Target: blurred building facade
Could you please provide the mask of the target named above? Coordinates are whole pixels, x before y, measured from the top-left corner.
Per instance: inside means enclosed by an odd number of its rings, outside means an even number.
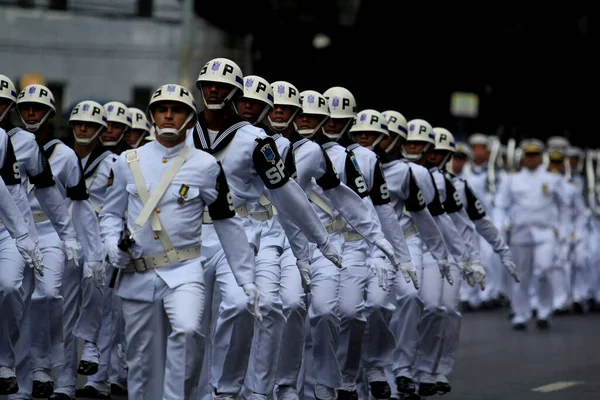
[[[144,109],[153,90],[162,84],[179,82],[179,63],[182,35],[183,2],[175,0],[0,0],[0,55],[1,63],[0,73],[12,79],[17,87],[25,74],[39,73],[55,95],[59,111],[54,125],[64,128],[65,118],[76,103],[85,99],[93,99],[100,102],[115,100]],[[193,84],[202,65],[212,57],[228,57],[242,63],[244,56],[244,41],[194,15],[193,47],[188,80]]]

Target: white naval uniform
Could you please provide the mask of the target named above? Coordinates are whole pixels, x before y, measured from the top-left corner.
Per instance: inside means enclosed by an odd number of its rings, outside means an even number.
[[[201,330],[204,307],[204,273],[200,257],[203,212],[207,205],[224,253],[240,276],[252,277],[253,257],[247,247],[240,220],[234,217],[233,206],[224,173],[215,159],[206,153],[188,148],[184,142],[168,149],[155,141],[137,149],[121,154],[114,165],[114,182],[108,188],[100,216],[103,238],[108,249],[115,249],[123,229],[123,220],[127,211],[127,224],[135,241],[129,252],[134,260],[121,272],[116,293],[122,300],[127,345],[128,385],[128,399],[193,399],[197,387],[204,348],[204,340]],[[146,221],[138,220],[145,204],[152,200],[152,192],[165,189]],[[178,164],[181,158],[185,160],[173,174],[172,166]],[[147,269],[153,262],[156,268]],[[140,175],[133,174],[137,167]]]
[[[29,316],[29,306],[34,289],[48,300],[62,301],[59,290],[60,282],[55,279],[50,279],[51,273],[43,277],[25,266],[17,251],[13,260],[14,268],[8,269],[2,274],[2,279],[11,280],[18,290],[22,290],[17,303],[12,303],[19,308],[6,314],[2,312],[3,320],[0,325],[15,324],[15,332],[11,339],[0,341],[1,352],[11,358],[17,355],[17,368],[20,372],[18,378],[21,393],[13,396],[28,396],[31,389],[29,354],[37,362],[46,357],[48,351],[53,352],[53,362],[62,360],[62,328],[51,337],[52,343],[48,342],[43,345],[31,348],[32,338],[38,335],[46,335],[46,341],[51,334],[49,330],[50,321],[56,316],[60,322],[61,307],[56,311],[52,308],[53,315],[45,318],[48,324],[32,325]],[[62,241],[75,238],[76,234],[59,188],[56,186],[50,166],[35,139],[34,135],[19,128],[13,128],[7,132],[18,162],[22,188],[26,194],[30,183],[36,186],[35,194],[43,211],[50,219],[54,228]],[[7,315],[18,319],[10,321]],[[17,346],[13,347],[18,338]]]
[[[72,330],[76,336],[95,343],[99,329],[102,288],[96,286],[87,279],[90,295],[96,299],[95,307],[91,307],[88,313],[84,313],[77,323],[65,324],[63,320],[63,291],[64,271],[68,274],[75,273],[81,276],[86,268],[85,261],[101,262],[104,252],[102,246],[98,246],[100,239],[98,223],[87,193],[80,164],[74,151],[55,138],[43,146],[44,154],[50,165],[58,188],[64,200],[65,207],[72,203],[72,223],[83,248],[79,262],[80,266],[76,269],[72,262],[67,262],[63,243],[38,200],[37,189],[34,185],[28,184],[28,196],[40,241],[40,248],[44,257],[45,275],[39,281],[32,293],[29,311],[25,313],[25,319],[31,318],[32,332],[31,342],[23,348],[30,347],[31,365],[35,377],[36,371],[43,370],[49,379],[51,369],[65,364],[65,334],[70,339]],[[18,396],[29,394],[27,388],[31,387],[30,368],[22,367],[18,375],[21,389]],[[27,364],[27,350],[22,361]]]
[[[352,242],[344,244],[343,267],[340,281],[339,304],[341,316],[340,341],[337,354],[342,373],[342,389],[350,391],[356,390],[356,382],[358,378],[361,359],[369,382],[386,381],[383,368],[391,362],[391,353],[395,346],[394,336],[389,327],[389,323],[394,308],[387,285],[382,287],[378,284],[379,278],[369,266],[380,267],[381,273],[387,274],[385,281],[394,282],[395,271],[380,249],[362,240],[358,242]],[[395,218],[395,213],[390,204],[389,192],[379,159],[373,151],[354,143],[346,148],[353,152],[365,182],[369,196],[363,200],[378,231],[383,232],[395,250],[398,262],[402,263],[410,261],[410,254],[401,229]]]
[[[494,219],[497,226],[512,226],[509,232],[509,242],[521,282],[513,284],[513,292],[511,300],[511,306],[514,313],[513,324],[526,323],[531,319],[531,308],[529,290],[531,285],[535,285],[539,300],[538,319],[547,320],[552,315],[553,287],[561,284],[562,273],[557,266],[559,244],[567,232],[561,232],[560,228],[570,230],[570,217],[568,191],[565,180],[559,175],[551,174],[541,165],[532,171],[524,167],[518,173],[508,176],[501,186],[495,200]]]
[[[487,240],[480,236],[479,239],[479,250],[482,263],[486,269],[486,286],[483,291],[478,288],[471,287],[464,281],[462,282],[461,293],[461,300],[469,302],[472,307],[479,308],[483,302],[489,302],[498,299],[500,295],[509,297],[511,292],[511,283],[512,279],[502,264],[499,256]],[[497,192],[504,181],[507,172],[496,168],[494,172],[495,181],[491,182],[488,161],[479,166],[471,162],[464,167],[461,177],[467,181],[473,193],[480,201],[484,210],[488,216],[492,216],[494,207],[494,190]]]
[[[439,306],[442,285],[442,281],[436,260],[448,261],[448,251],[438,224],[449,223],[432,178],[426,168],[404,160],[395,160],[382,164],[396,216],[404,232],[411,254],[412,261],[417,269],[421,286],[418,291],[397,276],[395,283],[397,309],[393,316],[391,325],[396,337],[396,347],[393,354],[393,373],[394,377],[418,378],[419,372],[431,373],[435,368],[441,345],[436,338],[439,334],[442,324],[442,310]]]
[[[299,186],[287,174],[273,139],[262,130],[238,119],[229,122],[216,134],[209,132],[202,113],[195,128],[188,131],[187,143],[191,146],[204,150],[220,158],[229,182],[234,204],[239,213],[249,204],[259,201],[266,187],[269,191],[269,197],[279,214],[285,214],[306,236],[310,242],[326,245],[329,239],[326,231]],[[205,264],[207,293],[211,297],[216,279],[221,297],[217,320],[211,335],[214,339],[209,360],[211,367],[211,384],[217,393],[236,394],[240,392],[247,370],[253,322],[252,316],[246,306],[246,296],[240,287],[234,284],[234,277],[210,224],[206,224],[203,234],[202,258]],[[258,252],[260,234],[250,217],[245,216],[243,220],[251,246]],[[237,279],[239,283],[249,283],[254,281],[254,273]],[[211,307],[207,301],[207,313]]]
[[[108,373],[109,363],[112,368],[111,377],[122,372],[126,376],[116,359],[116,355],[110,360],[113,340],[113,336],[119,331],[117,327],[121,316],[113,306],[112,302],[118,302],[120,307],[120,298],[111,296],[113,291],[108,285],[114,267],[105,262],[105,267],[107,271],[107,281],[101,293],[90,279],[83,279],[82,271],[66,268],[63,278],[62,291],[64,299],[63,316],[64,321],[65,361],[56,371],[57,379],[55,392],[66,394],[74,398],[77,378],[77,369],[78,363],[77,348],[78,338],[97,344],[100,351],[99,373],[88,377],[87,385],[93,386],[103,394],[108,394],[110,390]],[[96,219],[103,205],[111,169],[117,156],[99,145],[93,151],[81,160],[83,168],[83,176]],[[114,379],[115,383],[121,383],[118,379]],[[103,247],[101,242],[95,246]]]

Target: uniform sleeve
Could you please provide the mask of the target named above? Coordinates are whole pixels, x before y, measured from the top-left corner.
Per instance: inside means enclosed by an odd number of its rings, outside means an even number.
[[[408,212],[417,212],[425,209],[427,205],[422,191],[415,179],[413,172],[409,167],[408,181],[408,188],[409,192],[404,204]]]
[[[298,183],[305,193],[310,193],[312,184],[311,183],[313,178],[321,177],[326,171],[322,152],[318,151],[310,151],[310,143],[306,143],[297,148],[295,155],[295,165],[297,169],[297,173]]]
[[[205,188],[200,188],[201,194],[204,201],[208,206],[209,212],[213,222],[213,226],[221,243],[226,258],[236,279],[237,283],[241,286],[245,284],[254,282],[254,259],[241,218],[236,216],[232,198],[225,174],[220,163],[214,163],[206,172],[207,176],[213,177],[207,181],[215,182]]]
[[[346,150],[345,171],[346,185],[356,193],[362,198],[368,197],[368,188],[364,177],[362,174],[355,156],[353,152],[349,150]]]
[[[369,193],[369,197],[370,196],[374,205],[377,206],[386,204],[390,204],[391,201],[387,185],[381,165],[380,161],[378,159],[375,163],[373,170],[373,185]]]
[[[381,228],[386,238],[390,243],[394,249],[396,257],[398,262],[402,263],[410,261],[411,259],[408,247],[405,240],[403,232],[395,214],[393,207],[389,204],[384,204],[374,205],[381,224]]]
[[[423,208],[422,210],[411,212],[412,220],[416,227],[423,242],[427,247],[436,261],[448,262],[448,250],[442,233],[431,214],[427,208]]]
[[[72,219],[77,238],[81,244],[84,256],[86,261],[91,261],[102,262],[105,256],[104,251],[104,247],[100,245],[102,240],[97,216],[89,199],[85,200],[72,201]]]
[[[571,191],[569,190],[568,183],[564,178],[560,177],[556,186],[556,190],[554,194],[555,200],[557,204],[559,212],[560,226],[565,232],[561,232],[562,235],[566,235],[573,230],[573,226],[572,228],[573,222],[571,216],[571,206],[570,195]]]
[[[478,233],[493,247],[493,251],[501,255],[505,254],[509,252],[509,248],[498,230],[489,218],[486,217],[475,220],[474,223]]]
[[[26,142],[23,147],[24,153],[23,157],[25,168],[29,177],[31,184],[36,186],[37,190],[56,185],[51,169],[50,164],[44,155],[42,148],[38,145],[33,137],[28,135],[22,135],[21,138],[17,138],[17,140],[25,140]],[[22,155],[17,155],[20,160]]]
[[[312,259],[312,255],[310,251],[310,244],[307,238],[293,222],[283,214],[278,214],[278,219],[288,239],[293,254],[296,259],[301,260]]]
[[[2,166],[0,169],[0,176],[3,180],[6,185],[17,185],[21,184],[21,176],[18,162],[10,139],[7,138],[6,145],[6,149],[4,153],[3,162]]]
[[[441,232],[450,253],[457,262],[467,262],[469,259],[469,254],[464,240],[455,226],[452,220],[448,214],[444,213],[434,217],[434,219]]]
[[[469,217],[472,221],[476,221],[486,217],[486,213],[484,208],[481,202],[473,192],[468,184],[469,183],[464,182],[464,191],[466,202],[466,210]]]
[[[69,171],[66,184],[66,194],[68,198],[74,201],[78,201],[85,200],[89,199],[89,196],[85,181],[81,163],[75,154],[73,153],[74,160],[69,163]]]
[[[100,230],[102,238],[106,246],[113,248],[117,246],[121,235],[128,205],[128,198],[129,194],[126,189],[127,185],[126,175],[128,167],[123,153],[114,164],[110,173],[113,177],[107,188],[105,202],[99,215],[100,221]]]
[[[20,211],[14,201],[2,178],[0,176],[0,219],[12,238],[16,239],[28,235],[27,226]]]
[[[319,166],[322,171],[318,171],[315,176],[316,182],[324,191],[327,190],[332,189],[340,185],[340,180],[331,160],[323,148],[320,147],[322,157]]]
[[[254,167],[264,183],[265,187],[269,189],[277,189],[283,187],[290,179],[283,162],[280,156],[275,143],[273,139],[269,137],[265,138],[257,138],[256,140],[257,144],[254,149],[252,157]]]
[[[62,241],[76,237],[76,233],[70,216],[67,209],[65,200],[56,184],[45,188],[36,187],[35,195],[43,211],[48,217]]]
[[[445,213],[445,209],[444,209],[438,189],[435,183],[434,176],[430,175],[431,180],[431,184],[434,189],[434,195],[432,199],[427,206],[432,216],[436,217]]]
[[[493,221],[496,226],[501,227],[507,227],[510,221],[509,218],[509,211],[512,200],[510,194],[510,189],[513,175],[508,175],[499,186],[499,188],[494,200],[493,217]]]

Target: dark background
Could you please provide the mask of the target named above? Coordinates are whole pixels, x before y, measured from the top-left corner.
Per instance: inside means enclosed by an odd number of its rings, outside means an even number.
[[[597,64],[594,60],[598,51],[596,17],[564,15],[541,16],[525,15],[517,10],[506,14],[492,8],[483,13],[455,10],[451,13],[440,10],[409,10],[400,8],[404,3],[389,1],[354,1],[359,6],[353,22],[340,24],[340,14],[352,1],[304,0],[225,1],[196,0],[196,13],[219,27],[238,35],[253,34],[253,72],[269,81],[282,80],[290,81],[302,91],[310,89],[322,92],[335,84],[351,89],[357,100],[359,109],[372,108],[382,111],[394,108],[408,119],[424,118],[434,126],[447,127],[459,137],[476,132],[500,134],[503,142],[510,138],[536,137],[542,139],[552,135],[566,135],[573,144],[585,147],[600,147],[600,137],[594,130],[597,81]],[[450,96],[453,91],[468,91],[477,93],[480,99],[479,118],[460,121],[450,115]],[[331,37],[331,45],[324,49],[314,49],[312,42],[315,33],[323,33]]]

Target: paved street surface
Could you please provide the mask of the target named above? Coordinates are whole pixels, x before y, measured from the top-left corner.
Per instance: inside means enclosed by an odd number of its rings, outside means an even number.
[[[507,310],[464,314],[464,319],[458,360],[451,378],[452,392],[440,398],[446,400],[544,400],[573,399],[582,400],[600,399],[600,380],[598,376],[600,369],[600,347],[598,340],[600,329],[600,313],[583,316],[563,316],[553,318],[550,331],[539,331],[532,323],[525,332],[513,331],[506,317]],[[83,385],[84,379],[79,380]]]

